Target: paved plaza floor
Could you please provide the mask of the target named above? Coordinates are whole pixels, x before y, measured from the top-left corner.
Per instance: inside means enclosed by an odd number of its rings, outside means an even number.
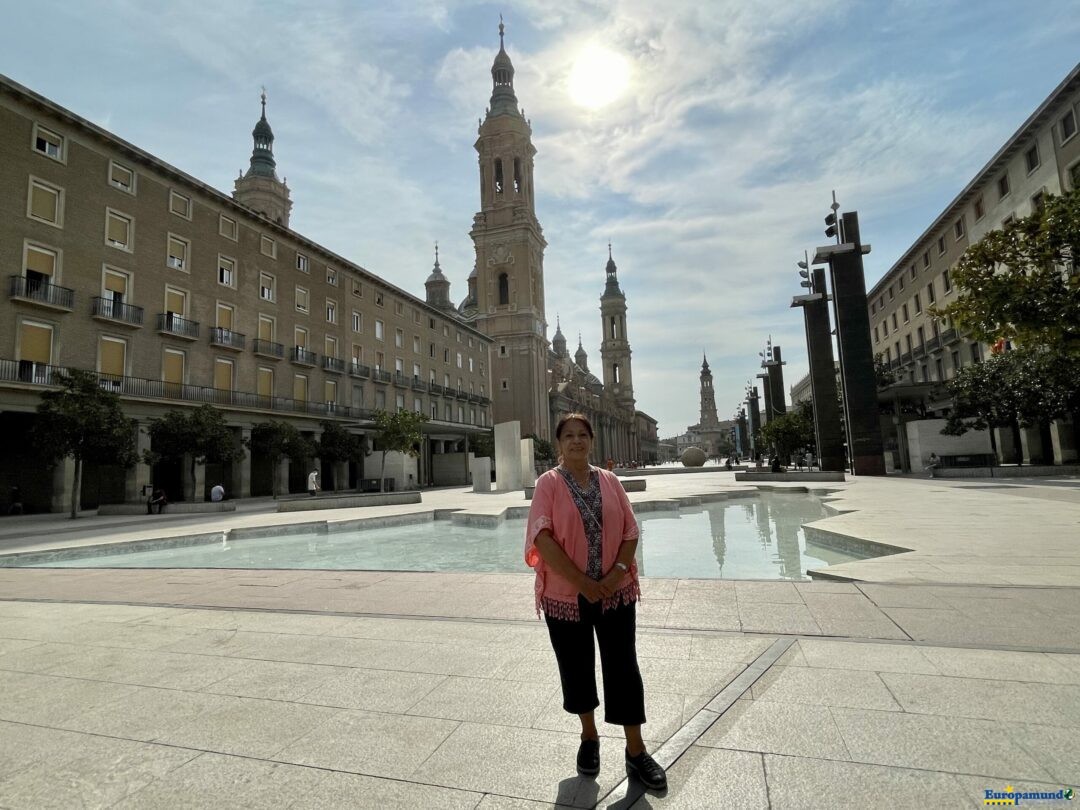
[[[819,532],[912,550],[823,569],[828,580],[785,582],[645,578],[637,644],[647,700],[646,741],[670,773],[667,793],[647,793],[622,770],[621,729],[601,724],[602,772],[593,780],[576,776],[577,720],[562,711],[557,671],[543,623],[534,618],[530,575],[329,571],[0,568],[0,808],[95,807],[647,808],[982,807],[985,790],[1057,791],[1080,784],[1080,481],[1014,481],[1004,490],[981,482],[893,478],[828,485],[834,516],[814,523]],[[519,495],[472,495],[459,489],[425,492],[422,506],[280,514],[254,500],[230,515],[8,519],[0,523],[0,554],[201,532],[455,508],[490,515],[524,503]],[[748,489],[726,472],[651,477],[633,500],[684,499]]]

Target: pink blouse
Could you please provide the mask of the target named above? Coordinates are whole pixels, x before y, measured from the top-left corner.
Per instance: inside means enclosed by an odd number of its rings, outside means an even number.
[[[584,572],[588,562],[588,541],[579,510],[566,483],[557,471],[551,469],[537,479],[527,524],[524,551],[525,563],[537,571],[534,587],[537,616],[542,612],[554,618],[580,620],[577,588],[563,577],[547,567],[535,546],[536,536],[547,529],[569,558]],[[618,478],[611,472],[593,467],[599,474],[602,502],[603,527],[601,552],[602,570],[606,573],[613,567],[622,543],[639,537],[638,525],[628,498]],[[631,560],[630,566],[614,594],[603,600],[602,610],[637,601],[641,597],[636,561]]]

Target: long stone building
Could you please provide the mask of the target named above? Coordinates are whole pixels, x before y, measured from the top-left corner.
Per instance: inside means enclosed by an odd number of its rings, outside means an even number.
[[[488,433],[495,421],[518,419],[524,432],[549,437],[553,414],[564,407],[589,407],[603,427],[601,453],[629,459],[640,453],[630,368],[630,350],[625,331],[625,299],[606,293],[601,315],[613,324],[603,343],[604,383],[576,399],[556,382],[559,363],[546,338],[543,267],[544,236],[535,215],[531,126],[517,107],[510,58],[501,46],[494,63],[492,100],[477,140],[482,200],[471,231],[477,254],[464,303],[455,307],[437,256],[421,298],[290,228],[291,191],[278,176],[264,97],[248,167],[228,195],[5,77],[0,76],[0,263],[9,269],[8,295],[0,300],[0,423],[9,439],[0,453],[0,496],[18,483],[29,510],[67,509],[73,463],[45,468],[28,439],[36,406],[64,368],[96,372],[102,386],[119,394],[125,413],[136,420],[138,448],[149,448],[148,423],[166,412],[210,403],[223,410],[239,438],[248,437],[254,424],[280,418],[315,439],[325,419],[369,435],[374,409],[411,409],[429,416],[419,459],[397,458],[387,473],[398,487],[465,482],[469,438]],[[213,483],[223,483],[232,497],[270,493],[274,476],[292,490],[302,489],[309,464],[270,468],[268,460],[250,455],[226,469],[197,469],[197,481],[181,481],[181,465],[91,470],[84,476],[83,505],[140,499],[151,484],[201,499]],[[323,470],[323,478],[354,486],[377,471],[371,463]]]
[[[1080,138],[1077,134],[1080,111],[1080,65],[1076,66],[962,190],[905,251],[867,295],[874,350],[898,379],[894,392],[882,395],[883,400],[906,397],[926,415],[942,414],[951,404],[941,383],[955,377],[960,368],[984,360],[991,348],[965,336],[951,323],[931,316],[930,307],[948,305],[957,294],[949,272],[968,246],[976,243],[987,233],[1036,210],[1048,194],[1057,195],[1080,187]],[[1019,438],[1024,462],[1063,463],[1077,460],[1076,430],[1072,420],[1062,420],[1022,431]],[[1006,460],[1013,457],[1014,436],[1008,430],[995,432],[998,451]]]

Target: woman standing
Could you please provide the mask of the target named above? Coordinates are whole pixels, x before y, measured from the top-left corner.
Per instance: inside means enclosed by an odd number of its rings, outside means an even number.
[[[581,775],[595,775],[600,770],[599,737],[593,712],[599,704],[594,673],[594,631],[599,646],[604,689],[606,722],[624,727],[626,739],[625,761],[628,774],[636,775],[646,787],[659,790],[666,787],[666,772],[647,752],[640,731],[645,719],[643,686],[636,658],[635,637],[635,607],[640,595],[635,556],[639,533],[636,520],[622,485],[614,474],[588,464],[594,433],[587,417],[573,412],[560,418],[555,433],[561,464],[537,479],[526,531],[525,562],[536,571],[535,595],[538,615],[543,610],[560,673],[565,711],[580,716],[582,731],[576,766]]]

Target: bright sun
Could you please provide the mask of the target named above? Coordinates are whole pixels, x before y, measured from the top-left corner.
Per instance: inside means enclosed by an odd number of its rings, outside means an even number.
[[[591,109],[599,109],[618,99],[628,87],[630,76],[630,65],[624,57],[604,47],[591,44],[583,49],[576,59],[569,77],[569,89],[572,100],[580,106]]]

